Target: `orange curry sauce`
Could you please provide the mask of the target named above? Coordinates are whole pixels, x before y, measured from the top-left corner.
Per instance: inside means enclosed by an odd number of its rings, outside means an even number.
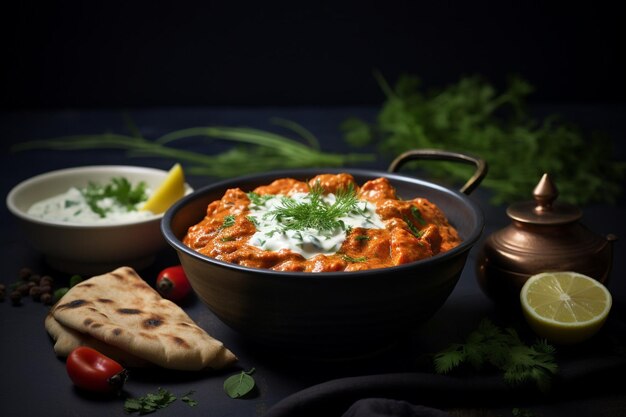
[[[189,247],[209,257],[243,266],[284,271],[323,272],[340,271],[353,271],[394,266],[426,258],[451,249],[461,242],[457,232],[448,222],[443,212],[434,204],[423,198],[416,198],[412,200],[401,200],[397,198],[396,192],[386,178],[370,180],[359,187],[351,175],[343,173],[338,175],[324,174],[312,178],[308,183],[289,178],[279,179],[267,185],[252,190],[259,195],[280,195],[289,196],[295,193],[307,193],[314,184],[320,184],[326,193],[336,193],[352,184],[359,200],[364,200],[376,205],[376,212],[384,224],[385,229],[364,228],[358,227],[348,230],[346,238],[338,251],[330,254],[316,254],[308,259],[288,249],[273,251],[265,250],[247,243],[256,231],[256,225],[248,218],[250,201],[246,193],[238,188],[227,190],[223,198],[208,205],[205,219],[190,227],[182,242]],[[230,220],[229,227],[223,227],[228,215]]]

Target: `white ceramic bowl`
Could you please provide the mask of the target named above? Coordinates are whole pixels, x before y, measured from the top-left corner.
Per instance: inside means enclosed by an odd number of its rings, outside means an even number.
[[[38,201],[64,193],[72,186],[80,188],[87,186],[90,181],[101,183],[109,182],[113,177],[125,177],[132,183],[143,181],[154,191],[167,176],[168,171],[150,168],[131,166],[114,166],[104,165],[64,169],[50,172],[33,177],[18,184],[8,194],[6,200],[7,207],[17,219],[27,239],[35,249],[45,254],[47,262],[55,269],[69,273],[92,274],[107,272],[121,266],[129,266],[139,269],[145,268],[153,262],[156,253],[167,245],[160,231],[160,224],[163,214],[152,215],[148,217],[111,224],[74,224],[65,222],[45,220],[28,214],[28,209]],[[193,190],[186,184],[187,194]]]

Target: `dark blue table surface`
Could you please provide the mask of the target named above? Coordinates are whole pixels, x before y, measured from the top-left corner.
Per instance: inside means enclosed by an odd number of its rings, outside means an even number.
[[[162,387],[180,395],[193,389],[199,406],[191,408],[179,401],[168,408],[158,411],[158,415],[262,416],[283,399],[304,389],[335,379],[369,375],[417,371],[424,355],[461,340],[484,317],[498,317],[499,313],[481,291],[476,282],[474,269],[479,243],[472,251],[458,285],[442,309],[407,341],[381,356],[364,360],[341,363],[310,363],[274,353],[247,343],[222,323],[196,298],[184,306],[189,315],[213,336],[223,341],[240,359],[237,369],[202,375],[171,372],[133,372],[126,386],[129,395],[140,396]],[[0,112],[1,158],[1,190],[4,197],[17,183],[34,175],[56,169],[93,164],[130,164],[168,169],[173,161],[159,158],[128,158],[120,150],[76,151],[58,152],[48,151],[10,152],[10,146],[20,141],[86,133],[123,132],[125,128],[123,113],[128,113],[146,137],[155,137],[173,130],[196,126],[245,126],[271,130],[270,118],[279,117],[299,122],[320,138],[323,150],[341,152],[349,150],[341,138],[339,124],[349,116],[358,116],[373,120],[375,108],[163,108],[128,110],[69,110],[50,112]],[[125,416],[122,399],[103,400],[82,395],[73,388],[65,372],[63,361],[56,358],[43,324],[47,307],[27,300],[22,307],[13,307],[8,300],[0,303],[0,373],[0,416],[68,415],[83,416]],[[478,409],[485,415],[511,415],[512,407],[525,406],[540,415],[594,415],[609,416],[626,414],[626,395],[609,384],[599,387],[595,383],[575,395],[562,394],[554,397],[516,396],[514,391],[503,401],[485,395],[478,405],[450,399],[449,404],[432,404],[428,397],[418,398],[422,404],[452,408],[455,415],[470,415]],[[67,276],[48,269],[42,255],[30,249],[5,206],[0,207],[2,272],[0,282],[8,284],[15,280],[19,267],[28,266],[40,272],[49,272],[63,281]],[[538,114],[556,112],[585,128],[603,130],[615,138],[617,156],[625,160],[623,140],[626,132],[623,124],[626,107],[611,105],[554,106],[536,107]],[[623,196],[617,205],[594,204],[584,208],[583,224],[603,236],[612,233],[623,239],[626,234],[626,206]],[[615,262],[609,287],[614,297],[613,315],[623,315],[626,298],[626,258],[622,239],[615,244]],[[227,397],[221,388],[225,377],[240,370],[254,368],[257,389],[249,398],[234,400]],[[509,224],[503,206],[489,205],[487,191],[480,189],[470,196],[484,211],[486,222],[483,237]],[[161,268],[177,262],[176,255],[169,248],[160,253],[155,264],[140,273],[149,283]],[[188,177],[190,184],[197,189],[216,178]],[[375,162],[357,166],[384,170],[390,161],[381,159]],[[582,351],[573,358],[584,364],[588,351]],[[206,146],[208,154],[216,149]]]

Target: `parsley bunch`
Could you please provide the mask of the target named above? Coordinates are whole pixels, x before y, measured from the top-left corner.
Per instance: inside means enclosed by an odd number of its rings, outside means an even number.
[[[545,341],[541,340],[530,346],[523,343],[514,329],[508,328],[502,330],[486,319],[479,324],[478,328],[469,335],[464,343],[451,345],[434,356],[435,372],[445,374],[465,363],[478,370],[487,364],[491,365],[501,370],[505,381],[513,386],[530,381],[534,382],[541,391],[549,390],[552,377],[559,370],[554,357],[555,348]]]
[[[533,90],[532,86],[520,78],[512,78],[506,90],[499,94],[494,86],[479,77],[463,77],[458,83],[437,91],[422,92],[418,77],[407,75],[400,77],[393,89],[378,72],[376,76],[386,99],[373,125],[355,117],[347,120],[341,125],[347,142],[358,147],[373,142],[386,154],[396,156],[409,149],[424,148],[436,148],[475,154],[489,163],[489,174],[481,184],[492,191],[492,202],[496,204],[527,200],[543,173],[549,173],[558,183],[562,200],[580,204],[596,201],[613,202],[620,193],[626,176],[626,161],[614,161],[609,139],[596,134],[586,138],[578,128],[559,119],[554,115],[541,121],[534,119],[525,109],[525,99]],[[463,165],[447,162],[424,164],[424,170],[436,178],[462,182],[471,176],[470,168]]]

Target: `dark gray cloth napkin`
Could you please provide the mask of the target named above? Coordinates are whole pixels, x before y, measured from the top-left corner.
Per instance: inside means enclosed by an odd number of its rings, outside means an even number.
[[[494,407],[519,404],[520,400],[532,404],[556,404],[560,401],[567,402],[590,399],[600,415],[603,407],[602,396],[614,392],[622,385],[613,383],[615,376],[623,375],[626,370],[626,324],[615,317],[600,337],[596,337],[593,342],[569,348],[563,347],[558,352],[559,370],[549,395],[542,393],[532,384],[513,386],[506,384],[500,374],[442,375],[425,372],[412,372],[359,376],[336,379],[312,386],[288,396],[273,406],[264,417],[342,417],[366,417],[447,416],[441,409],[472,407]],[[626,406],[626,397],[621,390],[616,392]]]

